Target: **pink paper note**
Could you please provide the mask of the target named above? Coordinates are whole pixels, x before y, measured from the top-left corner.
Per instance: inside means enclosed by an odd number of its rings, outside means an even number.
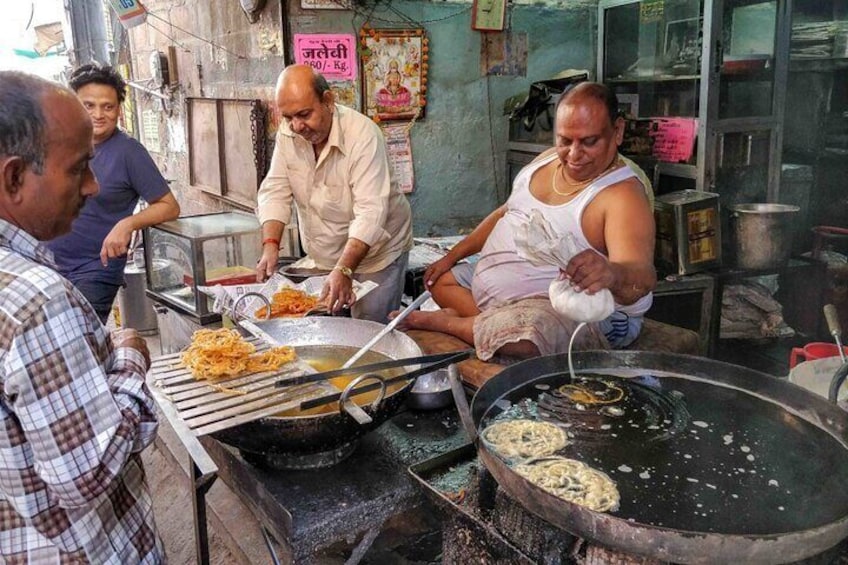
[[[669,162],[686,162],[692,157],[697,131],[698,120],[694,118],[656,118],[651,120],[652,124],[650,134],[654,141],[653,148],[653,156],[662,161]]]
[[[329,79],[340,80],[355,80],[357,75],[356,40],[355,35],[343,34],[294,34],[295,58],[296,63],[310,65]]]

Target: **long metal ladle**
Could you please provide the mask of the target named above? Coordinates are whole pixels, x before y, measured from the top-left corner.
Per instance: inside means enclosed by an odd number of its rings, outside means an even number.
[[[838,348],[840,357],[842,362],[846,363],[846,356],[841,339],[842,331],[837,311],[833,304],[824,305],[824,313],[828,328],[835,341]]]
[[[367,352],[386,335],[392,331],[397,325],[431,296],[430,291],[424,291],[421,295],[416,298],[411,304],[404,309],[388,324],[349,359],[342,365],[341,369],[349,368],[355,363]]]
[[[838,403],[838,394],[842,385],[848,377],[848,364],[841,340],[841,328],[837,312],[834,305],[829,304],[824,307],[824,313],[828,326],[828,328],[836,343],[842,360],[842,364],[832,378],[829,388],[828,399],[834,403]]]

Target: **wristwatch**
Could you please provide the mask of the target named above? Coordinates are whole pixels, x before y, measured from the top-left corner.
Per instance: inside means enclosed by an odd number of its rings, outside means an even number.
[[[346,266],[342,265],[338,265],[334,266],[333,270],[337,270],[347,277],[352,279],[353,271],[352,269]]]

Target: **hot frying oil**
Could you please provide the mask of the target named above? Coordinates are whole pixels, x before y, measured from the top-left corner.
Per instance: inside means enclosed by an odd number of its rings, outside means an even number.
[[[307,348],[298,348],[298,355],[300,359],[308,364],[318,372],[324,372],[339,369],[359,348],[349,346],[318,346]],[[339,410],[338,403],[333,403],[303,411],[296,409],[287,411],[274,415],[278,417],[286,417],[316,415],[335,413]],[[392,360],[388,356],[370,350],[357,361],[356,366],[377,363]],[[355,374],[332,378],[327,381],[341,391],[359,375]],[[351,398],[357,405],[364,406],[374,401],[379,395],[379,389]],[[386,379],[402,374],[403,368],[379,371],[377,374]],[[405,386],[404,381],[387,387],[386,397]],[[376,383],[372,378],[359,385],[361,386]]]

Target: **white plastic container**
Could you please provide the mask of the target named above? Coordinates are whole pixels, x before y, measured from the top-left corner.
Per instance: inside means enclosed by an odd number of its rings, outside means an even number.
[[[828,395],[831,380],[842,363],[840,358],[838,356],[808,361],[797,364],[789,373],[789,381],[810,391],[826,399]],[[840,391],[838,399],[841,402],[848,398],[848,386],[843,386]]]

